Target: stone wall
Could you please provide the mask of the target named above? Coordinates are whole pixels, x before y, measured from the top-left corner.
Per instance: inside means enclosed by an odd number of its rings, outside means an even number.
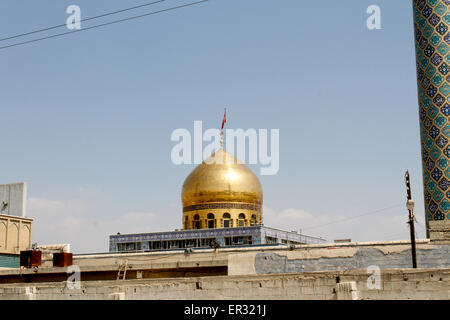
[[[81,270],[81,288],[69,289],[66,282],[68,275],[65,268],[54,268],[50,266],[42,266],[37,269],[6,269],[0,271],[0,278],[29,275],[47,277],[31,283],[4,282],[0,287],[0,299],[185,299],[372,299],[450,299],[450,243],[435,244],[427,240],[417,240],[418,269],[411,269],[411,247],[409,241],[374,242],[262,247],[234,249],[203,249],[187,255],[183,252],[113,254],[79,255],[74,257],[74,262]],[[178,278],[175,271],[188,267],[193,268],[221,267],[227,275],[191,273]],[[128,268],[126,280],[116,280],[120,266],[126,260]],[[103,279],[88,277],[91,272],[109,272],[113,276]],[[153,278],[147,275],[172,267],[172,273],[166,272],[163,278]],[[60,278],[51,275],[59,272]]]
[[[256,299],[333,300],[390,299],[450,299],[450,269],[387,269],[382,271],[374,286],[373,275],[363,270],[306,273],[259,275],[200,277],[168,279],[158,279],[111,281],[82,281],[79,289],[69,289],[64,282],[54,283],[0,285],[0,299],[115,299],[176,299],[180,300],[199,299],[221,299],[244,300]]]
[[[304,257],[300,254],[279,254],[271,252],[269,253],[258,253],[255,257],[255,269],[257,274],[275,273],[306,272],[328,270],[350,270],[366,268],[373,265],[377,266],[381,269],[392,268],[407,268],[412,266],[411,250],[405,250],[400,252],[386,253],[377,248],[358,248],[353,255],[346,257],[328,257],[326,256],[309,259]],[[450,267],[450,246],[447,245],[443,246],[437,246],[431,249],[421,249],[417,250],[417,260],[419,265],[425,268]],[[341,248],[333,250],[346,250]]]
[[[373,242],[319,245],[309,246],[295,246],[290,249],[278,250],[270,250],[263,252],[244,252],[229,256],[228,271],[229,275],[288,273],[365,269],[373,265],[380,269],[399,268],[412,268],[411,246],[409,241],[392,241],[390,242]],[[416,246],[418,268],[450,268],[450,244],[433,244],[427,240],[418,240]]]
[[[430,240],[431,240],[436,243],[443,242],[449,242],[450,240],[450,220],[442,220],[440,221],[429,221],[428,225],[429,225]]]

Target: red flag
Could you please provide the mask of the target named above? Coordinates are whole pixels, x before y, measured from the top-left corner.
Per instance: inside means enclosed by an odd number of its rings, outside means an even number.
[[[221,130],[223,130],[224,125],[226,122],[226,110],[225,108],[224,117],[223,118]]]

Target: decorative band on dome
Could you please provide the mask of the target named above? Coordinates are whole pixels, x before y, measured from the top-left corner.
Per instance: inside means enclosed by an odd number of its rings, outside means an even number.
[[[203,204],[199,204],[183,207],[183,212],[187,212],[192,211],[210,209],[240,209],[257,211],[260,210],[261,206],[260,205],[244,203],[205,203]]]

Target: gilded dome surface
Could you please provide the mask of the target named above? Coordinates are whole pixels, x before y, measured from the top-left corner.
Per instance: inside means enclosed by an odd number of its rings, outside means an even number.
[[[239,161],[232,155],[221,149],[214,154],[195,168],[186,179],[183,185],[182,192],[182,199],[183,207],[205,203],[218,202],[236,202],[254,204],[262,204],[262,188],[260,182],[254,173],[244,164]]]

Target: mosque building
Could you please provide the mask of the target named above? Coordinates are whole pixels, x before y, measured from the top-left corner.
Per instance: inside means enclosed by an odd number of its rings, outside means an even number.
[[[110,236],[109,252],[117,252],[158,250],[186,248],[216,247],[285,244],[306,244],[325,243],[325,239],[303,235],[294,231],[284,231],[269,227],[263,225],[263,214],[262,210],[263,194],[261,183],[254,173],[234,156],[227,152],[222,148],[195,168],[186,179],[183,185],[181,198],[183,209],[182,222],[183,230],[137,234],[119,234]]]
[[[315,244],[326,243],[325,239],[303,235],[294,231],[285,231],[265,226],[263,222],[263,193],[261,183],[252,171],[231,154],[225,151],[221,141],[221,148],[193,170],[183,184],[181,197],[182,203],[181,230],[135,234],[118,234],[109,236],[109,251],[113,253],[120,252],[239,246],[259,246],[279,244]],[[432,241],[450,241],[450,37],[450,2],[446,0],[413,0],[417,85],[419,108],[421,151],[425,214],[427,237]],[[34,220],[25,215],[26,189],[25,182],[6,185],[0,185],[0,267],[16,264],[19,253],[31,247]],[[224,114],[222,129],[226,119]]]
[[[260,181],[248,167],[223,149],[223,139],[220,149],[196,167],[184,181],[181,194],[182,205],[181,230],[135,234],[119,234],[109,236],[109,252],[71,255],[69,244],[39,245],[32,243],[34,219],[26,216],[27,183],[0,185],[0,299],[30,300],[45,299],[165,299],[206,299],[210,300],[287,299],[359,300],[364,299],[448,299],[450,282],[450,6],[450,0],[412,0],[413,4],[423,183],[427,239],[357,242],[346,239],[332,243],[318,237],[306,236],[294,231],[285,231],[265,226],[263,212],[263,191]],[[408,200],[410,222],[414,221],[413,207]],[[226,119],[224,114],[222,130]]]

